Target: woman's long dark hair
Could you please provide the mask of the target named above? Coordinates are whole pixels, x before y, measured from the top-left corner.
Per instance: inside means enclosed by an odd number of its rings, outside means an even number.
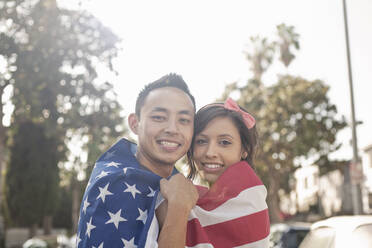
[[[254,168],[253,160],[256,150],[258,138],[256,126],[250,129],[247,128],[242,117],[238,112],[224,108],[223,104],[210,104],[205,106],[198,111],[195,116],[194,125],[194,133],[191,146],[187,153],[187,158],[190,169],[188,174],[188,178],[194,179],[197,173],[196,166],[194,162],[193,155],[193,151],[195,143],[195,137],[203,131],[210,121],[218,117],[227,117],[231,119],[237,128],[239,132],[241,141],[243,148],[248,154],[244,160],[248,162],[248,164]],[[240,107],[243,111],[247,112],[246,110]]]

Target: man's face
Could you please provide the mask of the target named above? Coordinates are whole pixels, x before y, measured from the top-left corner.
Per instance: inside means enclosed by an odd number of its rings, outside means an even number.
[[[141,164],[160,176],[165,177],[170,175],[176,161],[180,159],[186,153],[190,146],[193,134],[194,112],[194,106],[189,96],[179,89],[172,87],[163,87],[150,92],[146,98],[140,112],[140,117],[134,132],[138,135],[138,143],[137,158]]]

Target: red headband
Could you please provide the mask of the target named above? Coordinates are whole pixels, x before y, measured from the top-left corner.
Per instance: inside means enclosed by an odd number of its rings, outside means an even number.
[[[246,112],[241,109],[235,101],[230,98],[228,98],[223,105],[225,109],[231,110],[239,113],[242,117],[247,128],[250,129],[254,126],[256,122],[253,116]]]

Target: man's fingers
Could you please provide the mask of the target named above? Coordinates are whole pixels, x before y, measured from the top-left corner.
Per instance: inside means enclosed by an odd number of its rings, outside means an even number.
[[[168,181],[167,179],[163,178],[160,180],[160,187],[164,187],[165,185]]]
[[[166,188],[167,189],[168,180],[164,178],[163,177],[160,181],[160,191],[163,195],[165,198],[167,194],[166,190],[167,192]]]

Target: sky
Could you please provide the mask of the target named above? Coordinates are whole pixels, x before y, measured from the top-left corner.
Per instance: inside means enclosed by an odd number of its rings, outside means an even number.
[[[122,40],[122,51],[115,61],[115,66],[119,73],[118,77],[106,75],[107,79],[113,81],[120,101],[126,114],[133,112],[137,94],[144,85],[172,72],[182,75],[196,99],[198,108],[220,97],[226,85],[235,81],[242,85],[252,76],[244,53],[249,47],[249,38],[258,35],[271,40],[275,39],[276,25],[283,23],[294,26],[296,31],[300,36],[300,50],[296,53],[296,58],[287,69],[276,63],[263,78],[264,83],[268,85],[274,83],[277,75],[287,73],[305,78],[309,80],[320,79],[330,86],[329,98],[336,105],[340,115],[351,121],[350,95],[347,66],[342,0],[325,1],[321,0],[210,0],[191,0],[186,1],[170,0],[146,1],[88,0],[83,2],[81,8],[86,9],[100,19],[103,24],[111,28]],[[358,145],[361,154],[363,148],[372,143],[372,93],[372,1],[368,0],[348,1],[347,3],[356,117],[358,121],[364,121],[357,129]],[[338,134],[338,141],[343,144],[342,148],[330,157],[338,159],[352,159],[351,128],[346,128]],[[73,4],[74,0],[64,0],[65,4]]]

